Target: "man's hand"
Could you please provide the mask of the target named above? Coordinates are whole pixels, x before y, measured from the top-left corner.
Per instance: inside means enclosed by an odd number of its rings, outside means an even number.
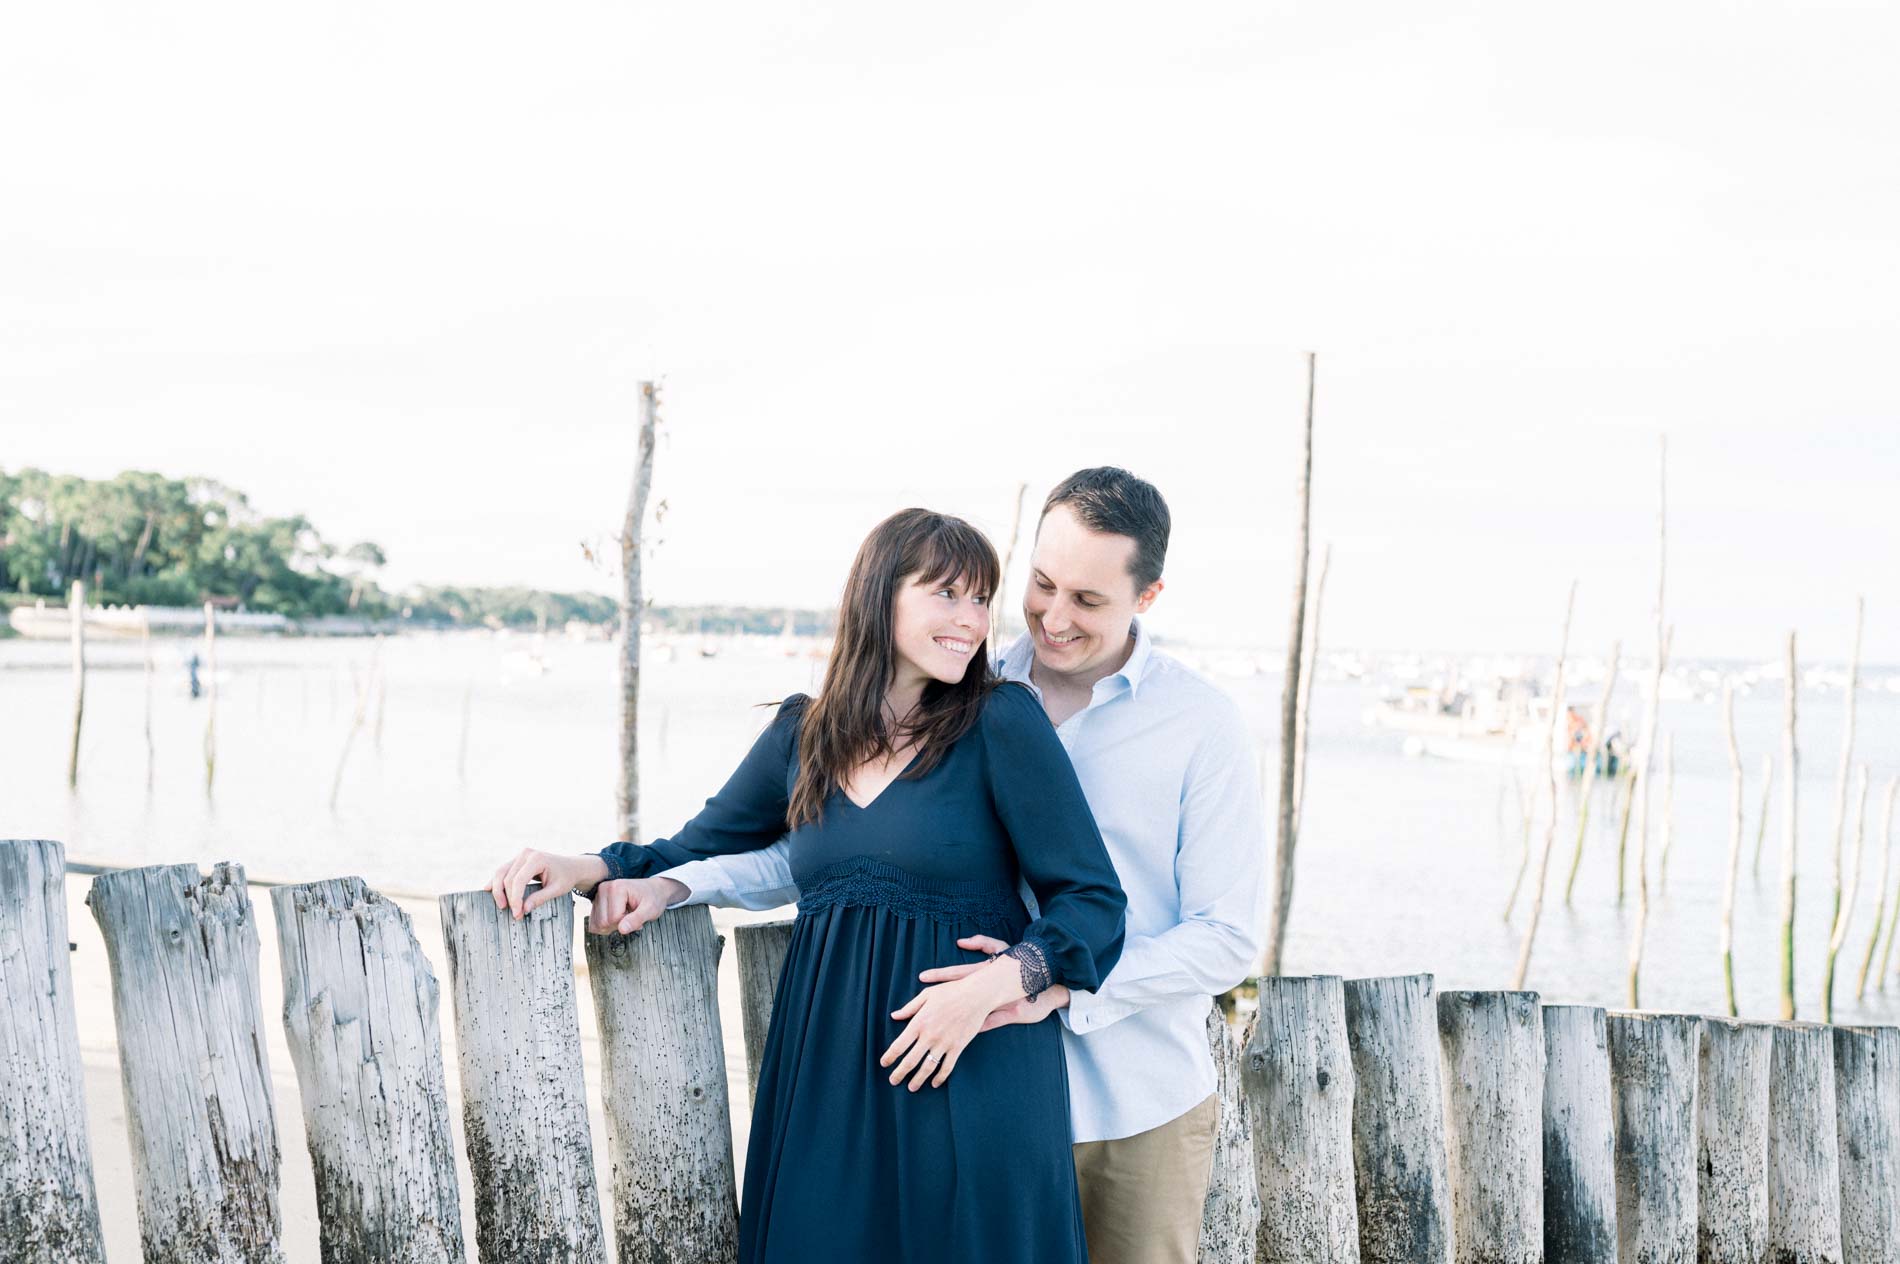
[[[1052,984],[1033,1001],[1021,999],[1000,1006],[988,1015],[979,1030],[979,1034],[1008,1024],[1040,1022],[1058,1009],[1067,1007],[1070,999],[1069,989],[1059,984]],[[919,973],[920,981],[927,983],[949,982],[963,978],[989,964],[982,962],[935,968]],[[958,939],[958,946],[993,957],[1009,947],[1008,943],[986,936],[977,935]]]
[[[673,879],[662,877],[605,880],[595,887],[586,926],[589,933],[602,934],[616,933],[630,934],[660,917],[670,905],[688,897],[692,893],[685,885]]]
[[[997,1008],[987,1017],[980,1031],[989,1031],[1004,1025],[1020,1023],[1031,1024],[1042,1021],[1057,1010],[1068,1006],[1070,997],[1069,990],[1061,984],[1053,984],[1040,994],[1035,1001],[1022,1000]]]
[[[559,855],[527,848],[499,868],[486,888],[495,899],[498,910],[511,910],[518,921],[542,904],[577,890],[585,893],[607,876],[606,862],[596,855]],[[526,886],[538,882],[541,888],[531,894],[526,893]]]

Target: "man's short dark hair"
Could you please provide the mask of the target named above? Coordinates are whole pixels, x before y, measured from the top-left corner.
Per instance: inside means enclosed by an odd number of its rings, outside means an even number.
[[[1097,532],[1131,537],[1137,546],[1129,568],[1138,592],[1162,577],[1171,524],[1168,506],[1159,491],[1151,484],[1121,468],[1111,466],[1082,469],[1066,478],[1049,493],[1042,510],[1043,518],[1058,505],[1067,505],[1085,527]]]

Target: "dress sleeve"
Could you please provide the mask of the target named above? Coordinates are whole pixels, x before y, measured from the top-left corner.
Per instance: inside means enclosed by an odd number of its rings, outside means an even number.
[[[598,853],[608,866],[608,880],[650,876],[691,861],[765,848],[786,834],[792,762],[796,759],[798,732],[808,697],[799,693],[788,698],[724,786],[676,834],[644,846],[630,841],[615,842]]]
[[[991,799],[1013,843],[1020,871],[1037,900],[1040,915],[1025,928],[1017,956],[1024,960],[1026,980],[1039,964],[1047,967],[1046,983],[1060,983],[1075,990],[1094,991],[1119,958],[1123,942],[1126,899],[1071,762],[1039,702],[1025,686],[1009,682],[998,687],[987,704],[981,724]]]

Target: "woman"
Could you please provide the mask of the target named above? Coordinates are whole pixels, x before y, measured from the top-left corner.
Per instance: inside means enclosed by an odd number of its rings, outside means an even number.
[[[881,522],[861,547],[846,584],[833,651],[819,696],[788,698],[726,786],[677,835],[644,847],[618,842],[596,856],[554,857],[529,850],[498,872],[490,891],[519,913],[528,881],[544,883],[534,902],[609,880],[652,875],[693,858],[765,847],[789,832],[791,866],[802,896],[780,980],[756,1090],[741,1212],[741,1260],[793,1264],[814,1260],[1046,1264],[1087,1259],[1071,1157],[1066,1072],[1058,1031],[1048,1023],[1001,1025],[976,1037],[988,1014],[1056,983],[1092,991],[1120,955],[1125,899],[1066,754],[1032,693],[991,679],[985,645],[999,565],[988,540],[962,520],[911,508]],[[920,971],[983,958],[956,943],[979,933],[1012,945],[965,978],[917,990]],[[1023,879],[1042,914],[1031,920],[1017,891]]]

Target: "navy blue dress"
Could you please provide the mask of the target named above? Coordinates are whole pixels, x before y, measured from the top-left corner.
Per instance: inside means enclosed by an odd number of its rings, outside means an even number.
[[[1125,898],[1068,757],[1033,694],[1007,683],[992,691],[980,720],[924,777],[900,776],[864,809],[834,790],[819,821],[790,832],[789,862],[801,893],[791,944],[778,986],[755,1099],[741,1209],[740,1260],[773,1264],[825,1261],[1058,1264],[1087,1258],[1073,1168],[1066,1068],[1056,1021],[1011,1025],[975,1036],[942,1088],[892,1086],[878,1060],[905,1025],[889,1016],[918,993],[922,969],[984,959],[955,942],[977,932],[1011,943],[1039,940],[1054,982],[1093,991],[1120,955]],[[784,836],[805,695],[787,701],[730,780],[677,835],[646,846],[620,842],[602,852],[613,878],[656,874],[688,860],[761,848]],[[1033,893],[1042,915],[1031,920],[1018,891],[1019,874]]]

